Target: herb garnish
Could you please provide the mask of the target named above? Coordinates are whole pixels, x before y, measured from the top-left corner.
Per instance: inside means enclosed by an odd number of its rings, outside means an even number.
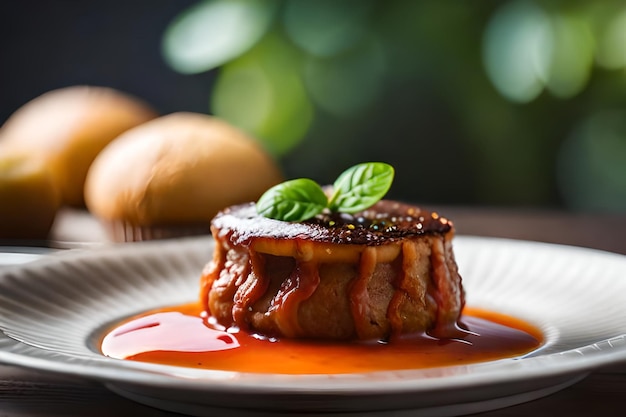
[[[303,178],[286,181],[271,188],[264,193],[256,204],[257,212],[261,215],[273,219],[292,222],[299,222],[311,218],[320,213],[325,209],[336,212],[341,212],[350,214],[367,209],[383,198],[391,186],[394,176],[394,168],[386,163],[376,162],[357,164],[343,172],[333,184],[333,192],[329,200],[320,185],[311,179]]]

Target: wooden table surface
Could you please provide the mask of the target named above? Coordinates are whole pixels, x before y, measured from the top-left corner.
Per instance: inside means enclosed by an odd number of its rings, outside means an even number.
[[[437,210],[454,221],[459,234],[514,238],[587,247],[626,254],[626,214],[602,215],[573,214],[557,212],[499,209],[485,209],[448,207]],[[45,416],[134,416],[139,415],[151,417],[178,415],[138,404],[114,394],[96,382],[75,378],[64,377],[0,364],[0,417]],[[581,381],[555,394],[530,402],[490,412],[479,414],[483,416],[576,416],[621,415],[626,408],[626,363],[597,370]],[[104,238],[103,232],[93,220],[82,212],[66,211],[60,215],[54,229],[54,238],[60,241],[82,247],[99,244]]]

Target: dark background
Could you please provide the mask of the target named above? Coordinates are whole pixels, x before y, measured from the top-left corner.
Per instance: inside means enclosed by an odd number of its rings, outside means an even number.
[[[379,99],[356,116],[340,118],[318,110],[308,134],[292,151],[280,157],[279,161],[287,177],[311,177],[323,183],[331,182],[344,168],[366,160],[383,160],[396,166],[397,176],[390,197],[429,204],[535,207],[590,211],[623,211],[626,206],[626,195],[615,198],[616,185],[606,188],[610,198],[569,200],[562,189],[576,190],[578,183],[564,181],[557,167],[563,145],[581,121],[595,110],[625,110],[626,106],[625,71],[594,70],[586,88],[573,98],[562,99],[543,94],[531,103],[513,103],[500,96],[490,83],[481,62],[481,44],[485,28],[494,12],[505,2],[392,2],[376,1],[372,22],[388,25],[387,38],[393,40],[389,52],[394,70],[386,79]],[[165,28],[177,14],[197,2],[188,0],[78,1],[24,1],[2,2],[0,6],[0,124],[27,101],[49,90],[71,85],[86,84],[110,86],[142,98],[163,114],[178,111],[210,112],[210,97],[220,69],[192,75],[175,72],[163,59],[161,43]],[[419,6],[414,18],[396,11],[398,3]],[[580,2],[538,2],[542,6],[565,9]],[[619,149],[625,149],[626,132],[618,132]],[[415,53],[424,57],[419,60],[403,59]],[[613,176],[626,176],[626,169],[618,169]],[[626,154],[612,153],[626,162]]]
[[[53,89],[78,84],[102,85],[116,88],[144,99],[162,113],[186,110],[206,113],[208,109],[208,94],[214,78],[214,73],[195,75],[180,75],[167,66],[161,55],[161,39],[164,29],[176,14],[196,1],[186,0],[81,1],[77,0],[51,1],[25,0],[2,2],[0,6],[0,47],[2,63],[0,67],[0,122],[4,122],[17,108],[36,96]]]

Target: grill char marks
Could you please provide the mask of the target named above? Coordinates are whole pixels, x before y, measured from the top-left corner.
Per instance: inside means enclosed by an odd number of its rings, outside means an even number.
[[[230,238],[236,245],[246,245],[253,238],[298,239],[327,243],[375,246],[397,241],[407,237],[434,234],[446,234],[454,228],[450,221],[438,215],[413,206],[393,201],[382,200],[369,209],[353,215],[341,213],[324,213],[304,222],[293,223],[274,220],[257,215],[254,203],[231,207],[221,212],[212,222],[215,229],[233,231]]]

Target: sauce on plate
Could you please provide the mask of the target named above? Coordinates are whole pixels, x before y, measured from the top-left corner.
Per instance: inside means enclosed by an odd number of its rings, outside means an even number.
[[[255,373],[290,374],[336,374],[415,369],[467,364],[521,356],[538,348],[542,342],[541,332],[529,324],[515,318],[488,311],[466,307],[461,320],[464,330],[460,339],[438,339],[425,334],[404,336],[388,341],[355,341],[347,342],[268,338],[231,328],[226,329],[212,321],[197,302],[169,308],[154,310],[122,322],[107,332],[102,341],[101,348],[103,355],[115,358],[194,368]]]

